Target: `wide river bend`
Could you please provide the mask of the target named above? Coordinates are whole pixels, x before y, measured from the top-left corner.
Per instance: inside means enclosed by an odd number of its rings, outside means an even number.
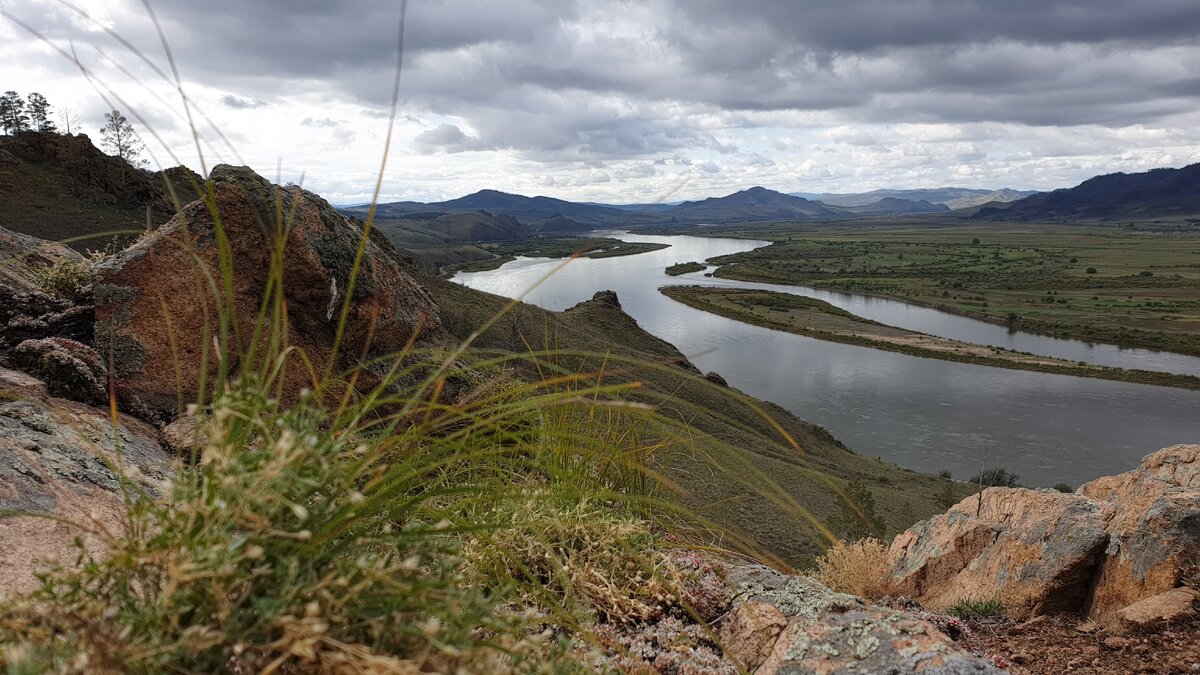
[[[1090,479],[1131,469],[1143,455],[1166,445],[1200,442],[1200,391],[987,367],[918,357],[814,339],[741,323],[682,305],[657,292],[665,284],[698,284],[767,289],[820,298],[866,318],[931,334],[1097,364],[1200,375],[1200,358],[1043,337],[893,300],[799,287],[705,278],[701,272],[672,278],[663,272],[668,265],[754,249],[768,242],[735,239],[603,232],[626,241],[665,242],[670,248],[638,255],[574,261],[525,297],[525,302],[560,311],[607,289],[615,291],[625,310],[647,331],[676,345],[703,371],[717,371],[740,390],[786,407],[801,418],[822,425],[855,450],[925,472],[948,470],[961,480],[977,473],[981,466],[1002,466],[1019,475],[1021,484],[1045,487],[1062,481],[1075,486]],[[471,288],[516,298],[563,261],[540,258],[519,258],[493,271],[457,274],[454,280]]]

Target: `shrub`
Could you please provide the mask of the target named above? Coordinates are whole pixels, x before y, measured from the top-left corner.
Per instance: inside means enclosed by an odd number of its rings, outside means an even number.
[[[1096,274],[1097,272],[1097,268],[1093,267],[1089,267],[1085,270],[1087,274]]]
[[[87,261],[62,258],[50,265],[35,271],[35,281],[40,288],[55,295],[69,299],[74,297],[93,282],[93,276],[90,265]]]
[[[816,570],[813,576],[833,590],[851,594],[870,600],[881,598],[890,594],[892,585],[889,579],[891,560],[886,547],[881,541],[873,538],[866,538],[853,543],[837,542],[818,559]]]
[[[1004,467],[993,467],[985,470],[970,479],[969,482],[980,485],[983,487],[1018,487],[1019,476],[1009,472]]]
[[[1073,493],[1074,489],[1071,485],[1064,483],[1060,482],[1055,484],[1052,489],[1062,493]]]

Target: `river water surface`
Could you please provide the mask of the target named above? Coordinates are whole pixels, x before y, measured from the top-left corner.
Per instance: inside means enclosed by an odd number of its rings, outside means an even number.
[[[628,241],[668,243],[671,248],[632,256],[575,260],[525,297],[525,302],[560,311],[606,289],[616,291],[624,309],[648,331],[674,344],[703,371],[718,371],[732,386],[785,407],[804,419],[824,426],[854,450],[926,472],[949,470],[960,479],[976,474],[981,466],[1002,466],[1019,475],[1024,485],[1047,486],[1061,481],[1072,485],[1132,468],[1143,455],[1166,445],[1200,442],[1200,391],[1195,391],[948,362],[823,341],[741,323],[682,305],[657,292],[665,284],[698,284],[767,289],[819,298],[866,318],[935,335],[1098,364],[1200,375],[1200,358],[1043,337],[893,300],[799,287],[705,278],[701,272],[672,278],[663,272],[668,265],[754,249],[768,242],[718,238],[603,233]],[[493,271],[457,274],[454,280],[470,287],[509,297],[519,297],[563,261],[521,257]]]

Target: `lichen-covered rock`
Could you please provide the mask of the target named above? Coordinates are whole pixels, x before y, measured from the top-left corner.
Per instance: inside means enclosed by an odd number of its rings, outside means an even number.
[[[21,373],[0,368],[0,500],[0,509],[37,514],[0,518],[0,597],[31,590],[36,584],[35,573],[52,559],[67,560],[76,556],[75,537],[94,548],[105,534],[118,534],[124,520],[125,492],[122,488],[122,474],[130,495],[158,496],[174,473],[172,459],[158,446],[156,429],[122,414],[116,427],[108,410],[50,396],[42,382]]]
[[[807,577],[785,575],[762,565],[743,565],[730,569],[729,582],[735,587],[734,622],[746,618],[745,608],[765,605],[775,608],[787,623],[772,642],[767,636],[775,629],[769,619],[759,621],[753,653],[756,660],[765,650],[767,654],[754,672],[765,675],[792,673],[923,673],[935,674],[999,673],[991,663],[965,652],[930,624],[908,613],[867,604],[852,596],[835,592]],[[772,615],[762,608],[752,612],[762,617]]]
[[[107,371],[98,354],[91,347],[70,339],[51,336],[51,338],[25,340],[14,349],[9,359],[15,367],[44,381],[51,395],[77,401],[99,405],[107,401]]]
[[[66,298],[44,290],[37,279],[40,273],[58,263],[85,265],[86,261],[80,254],[61,245],[0,228],[0,355],[6,354],[23,341],[54,336],[72,339],[86,343],[92,339],[93,309],[87,297]]]
[[[96,347],[102,354],[113,354],[114,374],[130,395],[168,420],[176,416],[182,402],[193,400],[196,384],[214,375],[217,358],[225,358],[234,373],[248,355],[265,293],[281,212],[286,222],[282,292],[287,310],[289,343],[303,351],[321,373],[329,364],[339,318],[362,230],[318,196],[294,186],[276,187],[246,168],[220,165],[211,172],[216,205],[231,257],[232,320],[230,343],[216,346],[212,337],[218,332],[218,307],[225,303],[216,226],[206,203],[195,202],[150,236],[96,266]],[[336,370],[348,369],[359,355],[378,356],[402,350],[414,335],[439,336],[438,310],[429,293],[409,276],[393,248],[375,236],[368,241],[354,291]],[[293,358],[284,374],[284,396],[292,396],[313,381],[301,358]]]
[[[913,597],[930,610],[940,610],[966,600],[1001,600],[1006,613],[1015,618],[1027,618],[1035,614],[1078,609],[1086,600],[1092,576],[1109,538],[1105,528],[1113,514],[1114,508],[1079,495],[1018,488],[990,488],[953,506],[948,512],[917,524],[894,539],[888,554],[895,561],[891,576],[899,594]]]
[[[1117,510],[1107,526],[1109,538],[1104,561],[1095,583],[1089,614],[1104,625],[1120,624],[1114,614],[1128,605],[1174,588],[1181,583],[1187,566],[1200,560],[1200,445],[1180,445],[1164,449],[1147,456],[1137,469],[1114,476],[1097,479],[1080,487],[1078,494],[1112,505]]]

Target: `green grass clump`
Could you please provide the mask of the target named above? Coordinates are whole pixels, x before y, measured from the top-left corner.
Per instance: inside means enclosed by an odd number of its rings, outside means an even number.
[[[131,494],[128,521],[100,556],[81,551],[78,564],[48,572],[39,591],[0,612],[0,662],[15,670],[73,668],[135,672],[304,669],[325,672],[452,670],[491,672],[567,658],[556,635],[592,621],[648,619],[673,597],[660,553],[659,537],[632,507],[621,502],[624,474],[605,468],[614,456],[581,458],[569,427],[587,419],[577,396],[559,389],[523,386],[485,387],[476,401],[459,408],[424,399],[420,387],[404,396],[389,396],[331,413],[314,392],[287,408],[265,395],[269,382],[237,378],[213,403],[197,434],[206,441],[195,466],[185,467],[163,500]]]
[[[951,616],[962,619],[973,619],[997,617],[1003,614],[1003,604],[998,600],[965,600],[945,609],[942,613]]]

